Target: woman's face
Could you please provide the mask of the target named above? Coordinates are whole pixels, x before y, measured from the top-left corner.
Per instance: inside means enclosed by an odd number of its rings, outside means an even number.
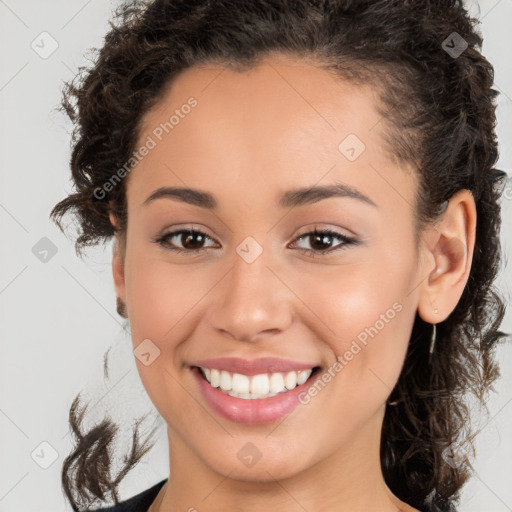
[[[322,468],[348,458],[377,457],[385,405],[402,367],[418,304],[418,287],[428,272],[415,241],[413,208],[417,177],[409,170],[398,166],[385,153],[382,134],[387,122],[376,113],[376,94],[372,88],[351,85],[310,64],[274,57],[247,72],[239,73],[215,66],[189,69],[179,76],[158,104],[144,117],[137,147],[140,160],[127,177],[128,223],[124,267],[114,259],[115,288],[126,304],[140,376],[149,396],[168,425],[171,456],[197,470],[212,471],[235,478],[264,481],[292,476],[323,461]],[[273,398],[234,398],[206,382],[195,366],[231,372],[222,377],[225,388],[234,376],[237,390],[279,388],[284,382],[293,387],[292,369],[321,367],[298,389],[278,392]],[[161,187],[187,188],[204,193],[164,194],[148,200]],[[249,365],[265,357],[288,361],[288,367],[264,360],[261,368]],[[242,364],[229,366],[218,358],[242,358]],[[156,242],[168,233],[194,229],[204,234],[178,233]],[[314,229],[335,232],[315,236]],[[329,192],[315,191],[316,187],[328,187]],[[270,372],[270,378],[253,376]]]

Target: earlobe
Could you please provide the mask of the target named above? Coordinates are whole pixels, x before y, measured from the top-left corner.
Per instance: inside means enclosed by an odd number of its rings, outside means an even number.
[[[113,277],[117,295],[124,299],[124,297],[120,294],[121,290],[124,294],[124,289],[122,291],[121,288],[124,288],[124,262],[123,256],[121,253],[120,243],[118,238],[116,235],[113,242],[112,259],[112,267]]]
[[[119,246],[120,246],[118,237],[116,236],[114,240],[112,259],[112,272],[116,296],[116,308],[119,315],[125,318],[127,318],[125,302],[125,282],[124,259]]]
[[[109,211],[109,219],[112,226],[117,227],[118,223],[117,224],[117,219],[115,215],[112,211]]]
[[[428,229],[429,247],[424,247],[429,256],[423,259],[426,263],[423,272],[424,278],[420,291],[418,307],[418,313],[424,321],[435,324],[446,319],[455,308],[461,297],[469,277],[475,241],[476,219],[476,206],[471,192],[467,190],[461,190],[451,198],[447,207],[440,221]]]

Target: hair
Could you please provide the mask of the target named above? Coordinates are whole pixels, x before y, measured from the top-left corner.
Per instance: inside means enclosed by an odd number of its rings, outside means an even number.
[[[62,215],[73,211],[80,229],[74,247],[81,257],[83,248],[127,233],[126,177],[99,200],[96,193],[131,157],[138,139],[142,116],[162,98],[168,84],[182,71],[199,64],[218,64],[241,72],[250,69],[267,56],[280,54],[317,62],[344,81],[372,86],[379,92],[379,113],[384,120],[384,138],[389,155],[398,163],[408,163],[419,176],[414,211],[418,232],[438,218],[444,204],[460,189],[470,190],[476,202],[477,218],[475,249],[469,278],[457,306],[447,319],[437,325],[437,343],[429,365],[428,348],[432,326],[416,315],[403,369],[389,398],[383,423],[380,457],[383,474],[388,487],[399,499],[420,510],[449,510],[460,498],[460,491],[473,470],[469,456],[476,433],[470,429],[470,395],[483,407],[487,402],[487,394],[500,374],[495,357],[496,344],[507,335],[498,330],[505,312],[504,302],[493,285],[501,264],[499,184],[505,173],[494,168],[498,155],[493,81],[494,68],[480,52],[483,40],[476,27],[478,21],[456,0],[157,0],[149,2],[139,0],[116,9],[103,45],[89,67],[80,67],[77,75],[64,86],[61,107],[73,122],[71,166],[74,192],[54,206],[50,215],[63,232]],[[77,395],[70,412],[70,424],[78,442],[62,469],[62,486],[75,511],[110,496],[117,503],[118,482],[150,448],[140,444],[135,429],[132,453],[120,475],[111,477],[109,452],[116,425],[109,419],[86,434],[82,432]],[[468,45],[457,57],[448,53],[442,43],[456,32]],[[459,447],[457,465],[447,457],[445,450]],[[108,218],[111,211],[120,222],[114,227]],[[470,449],[460,450],[462,440]]]

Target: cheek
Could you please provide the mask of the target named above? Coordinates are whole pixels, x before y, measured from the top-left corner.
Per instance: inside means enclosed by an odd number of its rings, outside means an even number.
[[[183,411],[190,407],[190,396],[183,392],[182,376],[180,369],[182,362],[182,347],[191,336],[194,323],[197,319],[198,310],[197,305],[208,288],[195,281],[189,270],[185,271],[155,259],[148,258],[142,255],[132,255],[131,260],[127,260],[125,268],[126,293],[129,306],[129,317],[131,334],[137,368],[142,383],[157,410],[169,424],[177,421],[172,412],[178,410]],[[151,362],[147,365],[136,356],[143,351],[139,346],[151,353]]]
[[[208,288],[205,278],[205,273],[201,272],[201,280],[198,273],[189,267],[185,268],[178,265],[172,265],[160,259],[146,257],[141,254],[134,256],[130,262],[126,265],[125,276],[127,300],[130,306],[130,323],[134,341],[142,336],[148,338],[172,340],[175,336],[176,330],[183,327],[179,324],[186,323],[187,315],[199,304]]]
[[[296,279],[297,293],[312,309],[315,314],[310,316],[310,329],[321,334],[321,338],[326,342],[333,353],[332,360],[337,356],[340,363],[333,372],[338,376],[334,379],[340,392],[336,400],[355,402],[351,405],[356,408],[361,396],[374,396],[378,403],[388,396],[397,380],[405,357],[415,316],[416,307],[414,294],[410,294],[417,271],[414,250],[405,255],[403,250],[374,251],[368,251],[368,257],[346,266],[338,266],[328,270],[328,275],[303,274],[300,281]]]

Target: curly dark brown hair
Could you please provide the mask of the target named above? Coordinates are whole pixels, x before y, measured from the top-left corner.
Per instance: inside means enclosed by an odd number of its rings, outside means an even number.
[[[457,465],[450,462],[444,453],[463,442],[470,444],[478,432],[467,431],[472,410],[467,398],[472,395],[485,408],[487,394],[499,374],[494,351],[505,334],[499,330],[506,306],[493,285],[501,264],[499,184],[505,173],[493,169],[498,157],[492,64],[480,53],[483,39],[475,27],[479,22],[456,0],[138,0],[117,9],[103,45],[89,68],[81,67],[76,77],[64,86],[62,106],[75,125],[72,140],[71,172],[75,191],[52,208],[51,217],[63,231],[62,216],[73,211],[79,223],[76,251],[118,235],[122,239],[126,232],[126,178],[99,197],[98,191],[131,157],[138,139],[141,117],[162,98],[165,88],[181,71],[201,63],[217,63],[238,71],[248,70],[271,52],[311,58],[346,81],[373,85],[380,94],[379,112],[386,125],[386,145],[393,159],[411,164],[419,178],[415,209],[418,233],[436,218],[444,203],[462,188],[472,191],[477,209],[476,245],[469,278],[459,303],[448,318],[436,326],[438,342],[430,365],[427,352],[432,328],[417,315],[403,369],[389,400],[384,419],[380,454],[384,478],[392,493],[418,510],[449,510],[460,498],[460,490],[470,475],[472,466],[466,449]],[[120,475],[110,476],[111,442],[117,426],[108,419],[86,434],[81,431],[82,416],[77,396],[70,411],[70,423],[78,443],[63,465],[62,485],[75,511],[111,497],[116,503],[119,481],[150,448],[140,442],[135,429],[132,453]],[[455,34],[468,44],[458,56],[448,52],[443,42]],[[114,229],[108,214],[112,211],[121,222]]]

